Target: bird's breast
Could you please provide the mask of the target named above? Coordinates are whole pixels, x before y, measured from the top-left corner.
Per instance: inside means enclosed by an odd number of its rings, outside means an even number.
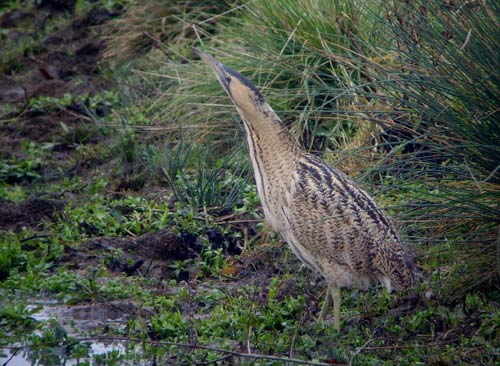
[[[290,211],[295,184],[293,175],[284,169],[278,169],[278,173],[272,173],[268,172],[263,174],[261,183],[262,189],[262,194],[259,192],[267,221],[268,221],[272,228],[283,236],[286,241],[286,234],[291,231],[292,227],[291,212]],[[278,179],[271,177],[282,177]]]

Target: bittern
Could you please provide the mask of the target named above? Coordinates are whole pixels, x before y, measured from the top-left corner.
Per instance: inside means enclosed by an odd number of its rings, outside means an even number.
[[[218,80],[236,108],[244,125],[257,188],[266,219],[274,230],[288,243],[293,252],[304,264],[324,277],[328,285],[326,297],[318,319],[324,321],[333,301],[334,311],[334,328],[340,330],[340,316],[341,288],[350,287],[365,289],[380,282],[390,291],[394,288],[399,289],[412,287],[415,278],[412,259],[403,246],[394,225],[386,214],[366,192],[354,181],[341,171],[318,157],[301,149],[261,93],[246,77],[224,65],[211,56],[203,52],[198,52],[201,57],[213,70]]]

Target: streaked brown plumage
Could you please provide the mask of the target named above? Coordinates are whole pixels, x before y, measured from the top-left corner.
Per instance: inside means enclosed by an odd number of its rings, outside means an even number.
[[[200,56],[212,67],[219,81],[230,97],[243,121],[258,190],[266,218],[272,228],[280,234],[301,261],[324,277],[330,287],[319,319],[324,319],[333,300],[334,306],[334,326],[339,329],[340,288],[347,287],[365,288],[380,282],[389,290],[407,288],[414,285],[413,264],[402,245],[393,224],[372,198],[349,177],[323,160],[301,149],[282,124],[279,118],[260,93],[247,78],[223,65],[208,54],[199,51]]]

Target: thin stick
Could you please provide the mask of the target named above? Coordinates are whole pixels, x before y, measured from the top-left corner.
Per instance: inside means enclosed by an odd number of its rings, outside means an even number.
[[[242,4],[238,6],[237,6],[226,11],[211,17],[200,22],[198,22],[199,25],[209,22],[219,17],[224,16],[241,8],[247,6],[247,4]]]
[[[358,356],[363,350],[367,349],[368,345],[373,342],[381,338],[370,338],[364,345],[356,349],[356,350],[349,360],[349,366],[352,366],[354,360],[356,356]]]
[[[456,338],[450,340],[441,342],[436,342],[423,344],[405,345],[378,346],[366,347],[365,346],[364,350],[383,350],[402,349],[423,348],[432,347],[436,347],[453,343],[460,341],[460,339]]]
[[[206,350],[244,358],[263,359],[290,363],[302,365],[321,366],[329,366],[329,363],[302,360],[284,357],[246,353],[242,353],[209,346],[163,341],[159,341],[145,340],[137,338],[102,336],[92,337],[73,338],[66,341],[60,341],[48,342],[41,344],[37,344],[37,346],[44,345],[54,345],[78,342],[95,341],[123,341],[141,343],[146,343],[161,346],[174,346],[186,348]],[[31,345],[15,346],[0,346],[0,349],[13,349],[18,350],[24,348],[29,348],[34,346],[32,343]]]

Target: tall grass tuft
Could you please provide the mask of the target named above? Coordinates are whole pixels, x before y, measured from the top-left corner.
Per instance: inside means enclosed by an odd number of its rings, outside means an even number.
[[[245,160],[242,161],[237,152],[217,159],[205,149],[200,148],[194,142],[181,139],[173,146],[166,144],[159,148],[153,161],[153,167],[159,180],[171,187],[175,201],[196,208],[216,208],[222,210],[230,210],[238,205],[243,205],[243,197],[248,186],[249,167]]]
[[[261,88],[269,101],[279,112],[294,134],[308,149],[318,151],[335,150],[350,142],[364,120],[358,115],[370,102],[364,95],[375,92],[368,81],[366,71],[348,60],[354,60],[352,49],[365,58],[378,58],[379,51],[374,54],[370,44],[384,42],[375,22],[379,18],[365,4],[360,8],[345,0],[315,2],[303,0],[269,2],[258,0],[233,9],[229,15],[220,17],[215,32],[203,22],[191,24],[200,36],[198,47],[205,49],[227,65],[244,73]],[[163,90],[162,108],[165,112],[165,120],[173,119],[184,129],[192,127],[193,139],[225,149],[224,141],[232,141],[239,133],[238,121],[229,105],[229,101],[209,70],[193,56],[191,62],[177,62],[179,55],[173,55],[167,60],[162,56],[149,61],[156,66],[155,74],[143,74],[152,82],[159,77],[169,81],[169,88]],[[357,90],[361,83],[367,91]],[[331,94],[331,87],[336,87],[335,94]]]
[[[360,125],[357,106],[369,104],[365,94],[374,91],[368,83],[366,72],[354,63],[355,58],[374,58],[378,56],[371,45],[385,42],[378,30],[378,15],[374,9],[380,10],[379,1],[355,2],[347,0],[322,0],[318,1],[302,0],[277,0],[273,1],[256,1],[251,3],[243,15],[219,34],[229,43],[225,48],[232,56],[230,65],[254,74],[252,79],[257,81],[272,104],[278,110],[297,138],[308,149],[320,152],[339,149],[352,139]],[[243,34],[237,30],[242,28],[252,30]],[[357,90],[362,83],[367,90]]]
[[[159,48],[167,52],[178,54],[187,54],[195,41],[199,40],[200,36],[192,26],[195,22],[204,22],[207,32],[213,33],[217,22],[217,15],[229,9],[237,4],[239,0],[183,0],[165,1],[155,0],[139,1],[135,0],[129,6],[126,12],[121,16],[107,23],[104,28],[105,37],[107,44],[104,58],[108,63],[117,64],[134,61],[143,57],[152,49]]]
[[[376,173],[390,178],[406,195],[406,205],[401,208],[411,238],[426,242],[430,249],[427,255],[432,259],[434,269],[440,271],[442,263],[452,264],[443,274],[447,279],[447,288],[455,297],[470,289],[482,287],[494,288],[500,279],[500,78],[500,60],[497,53],[500,48],[500,5],[496,2],[459,2],[447,4],[439,1],[387,4],[387,36],[395,40],[396,62],[378,70],[378,79],[383,80],[382,94],[393,101],[393,109],[388,118],[381,121],[387,152],[379,164],[372,166],[370,174]]]

